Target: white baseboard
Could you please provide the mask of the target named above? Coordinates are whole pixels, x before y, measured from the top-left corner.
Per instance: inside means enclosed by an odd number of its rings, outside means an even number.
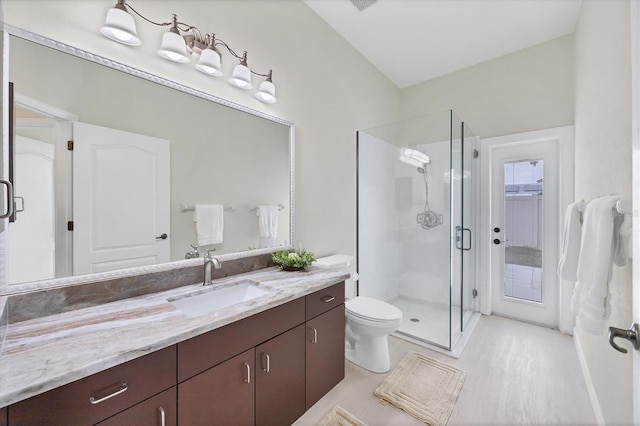
[[[597,396],[586,361],[580,341],[579,336],[574,327],[573,332],[573,338],[580,364],[586,384],[587,389],[597,423],[602,426],[606,424]]]

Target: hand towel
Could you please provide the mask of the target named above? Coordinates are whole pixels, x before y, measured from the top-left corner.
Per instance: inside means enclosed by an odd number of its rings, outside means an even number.
[[[615,233],[613,209],[620,197],[608,196],[595,199],[587,204],[584,214],[581,247],[577,273],[577,281],[572,302],[572,307],[579,320],[580,327],[585,331],[599,336],[604,333],[606,326],[605,322],[610,313],[610,300],[611,296],[608,285],[611,278],[614,252],[614,231]]]
[[[561,255],[558,267],[558,275],[563,279],[572,282],[577,282],[577,272],[582,234],[581,213],[585,204],[583,201],[573,203],[568,206],[566,211]]]
[[[619,266],[623,266],[627,264],[627,262],[632,256],[632,218],[630,214],[623,214],[619,213],[614,220],[614,228],[618,229],[614,236],[614,263]]]
[[[203,205],[195,204],[194,222],[196,223],[196,229],[198,244],[200,246],[215,244],[219,244],[223,242],[223,221],[224,209],[222,205]]]
[[[259,248],[274,247],[276,243],[277,233],[278,217],[279,211],[278,206],[270,205],[260,205],[257,209],[257,214],[259,218],[259,234],[260,238],[258,244]]]

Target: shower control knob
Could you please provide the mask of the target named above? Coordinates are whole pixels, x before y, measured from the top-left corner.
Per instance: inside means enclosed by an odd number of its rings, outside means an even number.
[[[493,230],[494,233],[498,233],[502,230],[498,227],[495,227]]]
[[[493,242],[495,245],[499,245],[500,244],[509,241],[507,240],[501,240],[497,238],[493,240]]]

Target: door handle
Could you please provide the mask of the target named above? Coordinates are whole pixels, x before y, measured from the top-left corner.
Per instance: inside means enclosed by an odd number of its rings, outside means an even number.
[[[168,238],[168,235],[166,233],[162,233],[160,236],[156,237],[156,240],[164,240]]]
[[[612,347],[618,351],[622,353],[628,353],[627,349],[621,347],[616,344],[614,340],[616,338],[623,338],[629,340],[633,346],[635,350],[640,350],[640,330],[638,324],[634,323],[629,329],[625,330],[619,328],[613,327],[609,327],[609,342]]]
[[[11,182],[6,180],[0,179],[0,184],[6,185],[7,189],[6,199],[7,203],[7,212],[4,214],[0,213],[0,219],[6,218],[12,216],[13,212],[14,206],[13,187]]]

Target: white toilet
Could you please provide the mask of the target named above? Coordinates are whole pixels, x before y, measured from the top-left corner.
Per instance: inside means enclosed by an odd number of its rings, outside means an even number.
[[[393,305],[373,298],[359,296],[349,300],[345,303],[346,313],[346,332],[345,353],[346,359],[374,373],[384,373],[390,370],[390,362],[388,340],[388,335],[397,330],[402,322],[402,312]]]

